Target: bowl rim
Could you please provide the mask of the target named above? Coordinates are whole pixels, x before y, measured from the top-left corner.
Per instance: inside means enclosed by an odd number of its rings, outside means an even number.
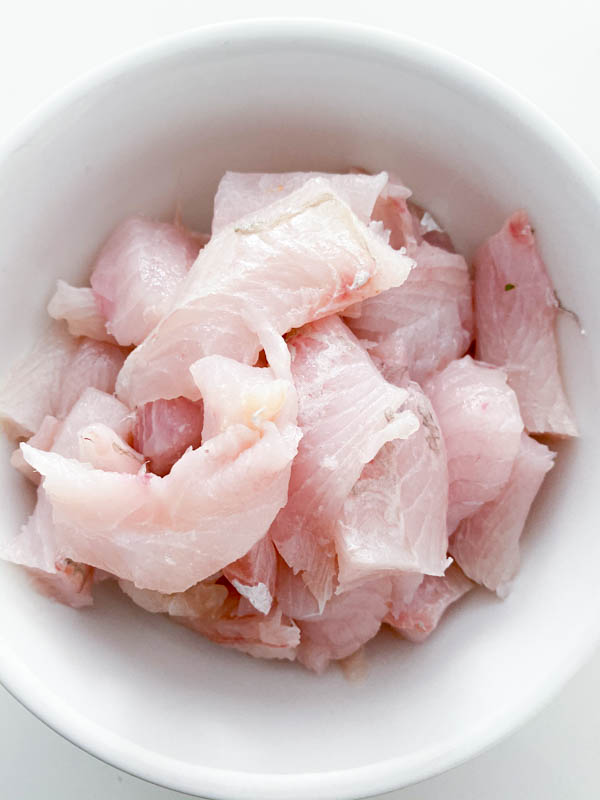
[[[45,724],[85,752],[138,778],[182,792],[224,800],[251,800],[258,797],[268,800],[315,798],[326,800],[351,800],[388,792],[426,779],[463,763],[507,737],[542,709],[594,652],[600,640],[600,617],[596,629],[582,637],[580,642],[555,665],[552,673],[537,685],[526,707],[503,709],[476,728],[463,733],[451,748],[440,746],[409,756],[394,758],[354,768],[313,773],[252,773],[194,765],[154,753],[89,721],[82,713],[62,706],[60,698],[47,690],[27,667],[0,645],[0,681],[10,694]],[[25,117],[20,124],[0,140],[0,164],[28,145],[38,130],[83,98],[91,90],[133,70],[190,49],[269,38],[274,42],[289,35],[302,42],[319,41],[354,47],[393,59],[400,56],[420,69],[441,73],[457,86],[481,94],[530,127],[554,155],[565,162],[600,205],[600,173],[595,165],[558,125],[531,102],[485,70],[437,46],[406,36],[363,24],[318,18],[266,18],[238,20],[202,26],[156,39],[97,66],[54,93]]]

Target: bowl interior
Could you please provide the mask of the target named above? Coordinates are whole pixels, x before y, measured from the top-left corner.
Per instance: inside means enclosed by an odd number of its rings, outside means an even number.
[[[295,665],[261,662],[218,647],[134,606],[104,586],[92,611],[74,612],[35,594],[21,571],[0,562],[0,678],[33,710],[79,744],[133,772],[186,791],[222,797],[351,797],[388,789],[425,776],[470,755],[516,724],[559,684],[599,632],[600,602],[596,572],[600,549],[594,491],[596,484],[600,285],[596,263],[600,197],[593,179],[563,139],[511,96],[452,59],[403,40],[345,27],[265,24],[208,29],[184,36],[106,69],[101,80],[91,78],[32,120],[0,155],[0,298],[0,374],[45,325],[44,309],[57,277],[84,283],[93,254],[114,224],[133,211],[170,218],[178,205],[187,224],[208,230],[215,187],[224,170],[394,169],[449,230],[465,255],[516,207],[528,208],[562,304],[578,312],[587,335],[567,316],[559,321],[564,375],[582,434],[578,441],[559,445],[560,455],[529,520],[523,548],[523,568],[510,597],[504,603],[477,591],[449,613],[432,640],[416,647],[384,633],[368,647],[370,674],[362,685],[349,684],[336,669],[318,678]],[[31,503],[31,494],[8,464],[9,445],[2,440],[0,535],[13,536]]]

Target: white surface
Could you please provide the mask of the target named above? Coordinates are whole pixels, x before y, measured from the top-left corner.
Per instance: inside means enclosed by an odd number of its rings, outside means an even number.
[[[570,3],[563,9],[551,12],[539,4],[505,3],[500,18],[476,31],[484,13],[473,10],[468,18],[457,9],[475,9],[475,4],[452,3],[452,14],[431,2],[424,8],[403,8],[394,21],[372,3],[368,17],[363,13],[362,19],[437,42],[495,72],[535,100],[567,129],[596,159],[600,160],[597,113],[591,100],[595,95],[594,79],[600,65],[590,5]],[[75,37],[72,32],[77,25],[77,6],[68,4],[70,12],[61,20],[61,8],[67,9],[67,4],[53,3],[52,12],[32,26],[30,17],[39,15],[40,9],[22,4],[12,27],[6,23],[0,33],[0,74],[10,79],[14,103],[6,96],[0,112],[3,126],[8,127],[45,94],[104,58],[163,32],[171,32],[195,23],[226,18],[227,4],[220,4],[218,16],[198,18],[197,4],[175,4],[175,9],[147,2],[116,6],[106,2],[101,9],[102,17],[88,23],[91,29]],[[397,794],[401,797],[480,797],[485,788],[485,797],[526,797],[534,788],[546,797],[570,796],[586,798],[600,792],[600,783],[595,783],[592,742],[600,721],[596,674],[591,666],[549,711],[508,742],[470,764],[417,788]],[[77,752],[29,717],[11,701],[7,702],[20,714],[22,735],[21,761],[6,751],[7,796],[22,798],[74,796],[84,786],[91,797],[98,787],[98,796],[131,797],[165,797],[169,794],[124,777],[121,796],[116,791],[116,772]],[[32,725],[38,730],[40,753],[50,740],[65,753],[62,769],[46,753],[32,759],[33,737],[26,729]],[[48,773],[30,768],[38,760],[61,773],[60,783],[52,784]],[[336,16],[334,6],[321,3],[313,9],[310,3],[302,5],[303,14],[318,10],[321,15]],[[3,718],[8,741],[13,745],[18,739],[7,713]],[[281,14],[279,6],[256,3],[253,8]],[[358,14],[349,13],[350,3],[343,4],[346,18],[361,19]],[[20,784],[24,775],[37,783]],[[241,6],[230,4],[232,17]],[[535,34],[543,26],[543,39]],[[583,760],[588,743],[589,760]],[[97,782],[102,774],[106,783]],[[491,795],[490,786],[499,794]]]

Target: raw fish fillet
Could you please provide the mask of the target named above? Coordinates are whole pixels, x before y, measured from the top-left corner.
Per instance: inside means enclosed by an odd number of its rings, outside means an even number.
[[[357,174],[337,174],[313,172],[267,173],[250,173],[226,172],[220,182],[214,200],[214,211],[211,234],[215,235],[227,225],[288,195],[300,188],[310,179],[318,177],[325,179],[340,198],[351,207],[356,216],[367,224],[370,219],[377,198],[388,182],[387,173],[382,172],[377,175]]]
[[[78,435],[79,453],[79,460],[92,466],[96,469],[107,471],[137,474],[144,466],[144,456],[137,452],[109,427],[102,423],[95,423],[80,430]]]
[[[290,195],[224,229],[205,246],[192,268],[171,309],[147,338],[127,359],[118,380],[117,393],[131,408],[161,397],[168,399],[182,395],[194,400],[199,398],[199,393],[188,368],[201,357],[214,354],[227,356],[249,364],[256,364],[261,346],[257,330],[266,323],[279,335],[316,319],[334,314],[352,304],[404,282],[413,262],[389,247],[380,237],[361,222],[323,179],[315,178]]]
[[[448,472],[445,448],[437,419],[429,401],[416,383],[408,386],[408,398],[404,407],[414,413],[419,422],[419,429],[407,439],[396,439],[385,444],[372,461],[365,465],[360,476],[345,501],[335,525],[334,536],[339,568],[338,594],[366,580],[401,572],[442,575],[448,564],[446,555],[448,538],[446,524],[448,505]]]
[[[122,345],[138,345],[168,311],[176,293],[199,252],[202,242],[200,238],[180,226],[135,216],[124,221],[116,228],[102,248],[96,260],[91,278],[91,285],[100,310],[106,321],[106,329]]]
[[[45,416],[57,416],[58,407],[62,404],[62,396],[61,377],[72,360],[79,346],[79,340],[73,339],[62,324],[53,323],[28,354],[12,367],[0,391],[0,420],[8,435],[15,437],[29,437],[39,429]]]
[[[39,429],[45,416],[54,416],[63,419],[84,390],[90,386],[106,392],[114,391],[116,377],[123,364],[124,358],[123,352],[117,346],[83,337],[75,339],[68,334],[61,323],[53,323],[26,357],[13,366],[0,393],[0,420],[9,435],[16,437],[29,437]]]
[[[62,418],[67,415],[69,411],[84,391],[91,387],[103,392],[112,394],[115,388],[116,379],[124,361],[124,355],[121,349],[117,346],[82,337],[72,358],[60,375],[59,397],[56,403],[56,416]]]
[[[470,276],[463,256],[423,243],[408,250],[416,265],[402,286],[391,289],[363,302],[347,322],[357,336],[368,343],[369,352],[388,381],[401,385],[409,378],[421,383],[453,360],[465,354],[473,338],[473,317]]]
[[[47,306],[47,310],[50,316],[57,320],[65,320],[70,334],[75,337],[84,336],[97,340],[115,344],[115,338],[106,331],[106,322],[96,302],[92,289],[88,287],[76,288],[59,279],[55,293]]]
[[[347,322],[356,335],[367,343],[370,353],[387,380],[403,386],[409,378],[422,383],[435,372],[466,353],[473,339],[473,315],[471,282],[468,267],[463,257],[455,252],[450,240],[429,213],[409,202],[410,191],[400,183],[391,181],[383,191],[375,206],[373,218],[380,221],[390,233],[390,245],[396,249],[403,248],[416,264],[404,284],[369,299],[350,309]]]
[[[30,445],[39,449],[47,451],[51,449],[60,426],[60,422],[54,417],[48,414],[43,420],[37,432],[27,440]],[[25,461],[22,455],[20,448],[16,448],[11,455],[11,465],[22,472],[29,480],[38,486],[40,476]]]
[[[291,462],[297,450],[299,432],[293,422],[279,419],[280,430],[273,421],[259,417],[251,428],[235,420],[225,431],[204,442],[200,448],[187,451],[164,478],[149,474],[134,475],[93,469],[90,465],[21,445],[25,459],[44,476],[43,486],[52,505],[60,551],[74,560],[96,566],[145,588],[167,593],[183,591],[246,554],[266,533],[277,512],[286,502]],[[237,392],[244,396],[244,373],[237,383],[231,382]],[[273,378],[274,392],[279,393],[280,384]],[[204,399],[208,417],[213,413]],[[244,366],[231,362],[231,370]]]
[[[282,558],[278,556],[277,563],[276,594],[278,606],[285,615],[297,621],[319,616],[319,604],[303,580],[301,574],[295,574]]]
[[[57,429],[52,446],[51,451],[67,458],[76,459],[80,458],[80,442],[79,435],[81,431],[91,425],[100,423],[113,430],[116,435],[126,440],[130,439],[133,426],[133,416],[129,409],[112,395],[91,387],[85,389],[64,420]],[[36,446],[32,440],[29,444]]]
[[[517,210],[506,222],[500,231],[489,239],[479,250],[475,258],[475,297],[477,340],[477,357],[487,362],[501,366],[507,371],[509,383],[517,394],[526,430],[532,433],[550,433],[566,436],[577,436],[577,429],[564,392],[559,372],[555,327],[558,304],[547,270],[538,250],[526,212]]]
[[[469,355],[453,362],[429,381],[424,388],[436,413],[442,431],[448,458],[449,486],[448,530],[451,534],[459,522],[475,513],[483,504],[496,498],[508,480],[520,445],[523,424],[514,390],[509,387],[503,370],[475,361]]]
[[[25,567],[38,591],[64,604],[77,608],[92,605],[93,569],[87,565],[74,562],[57,554],[53,535],[54,529],[51,506],[43,490],[40,487],[34,511],[18,535],[7,541],[0,541],[0,558]]]
[[[130,411],[113,396],[89,387],[83,393],[62,423],[52,417],[46,417],[39,430],[28,442],[29,446],[68,458],[81,458],[86,456],[100,469],[107,467],[107,455],[114,467],[119,462],[121,470],[125,464],[131,472],[131,463],[123,458],[123,450],[129,455],[129,448],[122,438],[130,438],[133,421]],[[62,602],[78,607],[91,604],[91,567],[79,560],[72,560],[64,549],[60,531],[53,519],[51,505],[44,490],[39,488],[35,509],[27,522],[16,536],[0,544],[0,558],[28,567],[35,578],[37,588]],[[104,437],[96,438],[95,442],[82,440],[91,431],[104,433]],[[32,471],[39,483],[39,473],[28,464],[20,449],[19,454],[26,468]],[[138,462],[134,471],[138,472],[142,464]],[[101,520],[102,513],[95,510]],[[116,443],[118,450],[113,449]]]
[[[466,575],[473,580],[504,597],[508,594],[512,580],[518,572],[520,558],[519,553],[519,541],[532,503],[547,472],[552,468],[555,454],[545,446],[523,433],[518,453],[508,482],[497,497],[484,505],[471,517],[462,521],[450,540],[450,552]]]
[[[287,505],[279,514],[271,530],[273,540],[279,552],[294,572],[301,572],[304,580],[322,607],[333,591],[336,566],[334,539],[335,526],[343,505],[366,463],[373,459],[386,442],[410,436],[419,426],[413,412],[400,410],[408,396],[406,390],[388,384],[382,377],[361,345],[338,317],[334,316],[303,328],[289,340],[292,373],[298,395],[298,422],[303,436],[292,468]]]
[[[157,400],[140,406],[136,412],[136,420],[133,435],[133,445],[138,452],[143,453],[149,462],[149,469],[156,474],[163,476],[167,474],[173,465],[189,447],[196,448],[200,446],[202,440],[203,414],[203,401],[194,402],[182,397],[169,400]]]
[[[381,623],[388,613],[390,594],[390,580],[381,579],[363,585],[353,590],[332,597],[327,603],[320,617],[297,622],[300,628],[300,644],[297,651],[297,658],[302,664],[318,673],[323,673],[331,660],[346,658],[375,636],[380,629]]]
[[[269,534],[256,544],[241,558],[224,568],[223,573],[239,594],[248,599],[252,606],[262,614],[268,614],[271,609],[275,593],[277,577],[277,554]]]
[[[387,616],[384,621],[402,634],[404,638],[414,642],[423,642],[437,626],[442,616],[448,607],[459,599],[474,586],[453,563],[442,577],[432,576],[426,576],[416,592],[411,602]]]
[[[266,615],[258,613],[238,615],[240,599],[222,584],[209,582],[200,583],[180,594],[163,595],[158,592],[140,589],[125,581],[118,581],[121,588],[136,604],[153,613],[167,613],[176,621],[220,644],[240,650],[256,657],[294,660],[300,636],[298,628],[293,621],[283,616],[280,610],[275,608]]]

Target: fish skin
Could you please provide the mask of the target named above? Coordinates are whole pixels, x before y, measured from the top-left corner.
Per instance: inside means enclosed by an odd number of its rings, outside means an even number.
[[[507,371],[509,383],[517,394],[526,430],[531,433],[548,433],[560,436],[577,436],[577,428],[564,391],[559,370],[555,328],[559,305],[526,212],[521,210],[512,214],[500,230],[483,244],[475,256],[475,300],[477,339],[477,358],[502,367]]]
[[[501,597],[506,597],[510,590],[511,583],[518,571],[520,562],[519,543],[531,505],[548,471],[552,468],[555,455],[548,447],[523,433],[521,437],[520,447],[507,483],[496,498],[481,506],[475,514],[459,524],[450,541],[450,552],[467,577],[495,592]]]
[[[128,357],[117,381],[117,394],[130,408],[161,397],[168,399],[182,395],[196,401],[200,396],[189,371],[190,365],[203,356],[223,355],[248,364],[255,364],[261,347],[258,329],[267,322],[279,336],[312,321],[341,311],[352,304],[403,282],[414,263],[402,254],[394,251],[377,235],[361,222],[323,179],[315,178],[287,197],[225,228],[205,246],[186,278],[170,311],[139,346]]]
[[[508,480],[520,446],[523,425],[516,396],[508,384],[505,372],[501,369],[473,360],[469,355],[453,362],[426,383],[424,389],[431,401],[439,422],[447,451],[449,482],[448,533],[452,533],[460,521],[472,515],[485,503],[496,498]]]

